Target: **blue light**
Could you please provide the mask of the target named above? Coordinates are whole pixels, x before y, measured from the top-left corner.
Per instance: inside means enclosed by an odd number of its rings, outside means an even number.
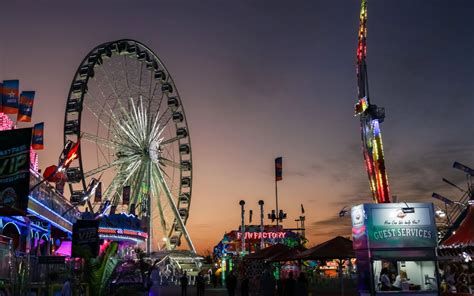
[[[379,121],[376,119],[375,118],[372,122],[374,136],[376,137],[380,135],[380,132]]]
[[[29,208],[28,207],[28,212],[44,219],[56,227],[66,232],[67,233],[71,233],[71,231],[67,229],[53,221],[41,215],[33,210]],[[65,221],[72,225],[73,224],[66,220]]]
[[[68,220],[67,220],[63,217],[57,213],[41,203],[34,198],[30,196],[30,199],[34,201],[34,202],[50,212],[58,217],[62,220],[66,222],[72,226],[74,224]],[[44,217],[42,216],[35,212],[37,214],[41,217]],[[32,210],[28,208],[28,210],[34,211]]]

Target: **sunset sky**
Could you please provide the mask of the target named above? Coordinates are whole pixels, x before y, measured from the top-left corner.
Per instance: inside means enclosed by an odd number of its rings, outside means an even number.
[[[33,115],[33,122],[45,121],[45,150],[40,153],[40,168],[54,163],[61,148],[65,105],[70,84],[77,67],[86,54],[99,43],[124,38],[139,40],[154,50],[172,74],[185,108],[192,141],[194,177],[189,230],[198,250],[203,251],[217,244],[225,232],[237,228],[240,220],[239,200],[244,199],[257,214],[259,198],[265,200],[267,213],[274,205],[274,157],[283,156],[283,179],[279,184],[280,206],[289,214],[285,226],[295,228],[301,202],[305,208],[310,244],[316,244],[338,234],[350,234],[349,219],[337,217],[341,207],[372,201],[363,162],[358,118],[353,116],[353,107],[357,99],[355,60],[360,0],[232,1],[150,1],[113,0],[49,1],[8,1],[2,3],[0,57],[0,79],[20,79],[21,89],[33,89],[37,91]],[[459,193],[441,181],[443,176],[463,186],[464,174],[451,168],[455,159],[474,168],[474,121],[474,2],[467,0],[442,1],[438,0],[368,0],[368,69],[371,101],[386,108],[386,121],[381,125],[391,192],[401,201],[435,201],[430,197],[433,190],[456,199]]]

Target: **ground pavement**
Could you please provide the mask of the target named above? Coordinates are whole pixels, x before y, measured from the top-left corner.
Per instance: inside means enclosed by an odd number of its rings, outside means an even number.
[[[176,286],[165,286],[160,288],[160,293],[155,293],[151,292],[149,296],[181,296],[181,292],[180,287]],[[219,287],[215,288],[208,286],[207,285],[204,296],[227,296],[227,291],[223,288]],[[338,291],[337,292],[327,293],[317,293],[312,296],[338,296],[342,294]],[[195,286],[188,287],[187,296],[193,296],[197,295]],[[358,294],[351,292],[344,293],[344,296],[355,296]],[[236,291],[235,295],[240,296],[240,291]],[[249,295],[258,295],[252,293]],[[297,294],[293,296],[298,296]]]

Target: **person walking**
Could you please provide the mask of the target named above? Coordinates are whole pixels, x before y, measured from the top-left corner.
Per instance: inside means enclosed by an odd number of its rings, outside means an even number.
[[[68,276],[64,282],[61,291],[61,296],[72,296],[72,291],[70,278]]]
[[[245,275],[244,275],[241,282],[241,296],[249,296],[249,278]]]
[[[298,277],[297,280],[297,295],[300,296],[307,296],[308,294],[308,281],[306,277],[304,272],[301,272]]]
[[[235,291],[237,284],[237,279],[232,270],[227,278],[226,284],[226,288],[229,296],[235,296]]]
[[[187,287],[189,282],[186,270],[182,276],[181,276],[180,280],[181,292],[181,296],[187,296]]]
[[[288,277],[285,281],[284,290],[284,295],[287,296],[294,296],[295,294],[295,285],[296,283],[294,278],[293,277],[293,272],[290,272]]]
[[[205,288],[205,280],[203,274],[202,276],[202,272],[199,272],[196,278],[196,284],[197,292],[197,296],[204,296]]]
[[[275,279],[271,273],[270,270],[266,269],[264,273],[260,280],[260,295],[267,296],[273,296],[275,291],[275,287],[276,283]]]

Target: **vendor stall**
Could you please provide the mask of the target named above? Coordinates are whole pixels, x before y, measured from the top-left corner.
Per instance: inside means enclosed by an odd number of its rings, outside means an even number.
[[[439,295],[436,258],[437,234],[433,205],[429,203],[391,203],[389,204],[364,204],[353,207],[351,212],[352,226],[353,246],[356,254],[359,279],[359,288],[360,295]]]

